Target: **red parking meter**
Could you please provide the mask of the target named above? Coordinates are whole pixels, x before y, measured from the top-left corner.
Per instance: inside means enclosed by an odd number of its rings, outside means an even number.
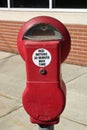
[[[69,34],[67,30],[63,24],[57,20],[53,18],[45,16],[39,16],[41,17],[36,17],[30,20],[24,24],[20,31],[18,35],[18,49],[20,54],[24,60],[26,65],[26,72],[27,78],[26,83],[26,87],[24,91],[22,100],[24,108],[31,118],[31,122],[34,123],[48,125],[55,124],[59,122],[59,118],[64,109],[66,100],[66,88],[61,75],[61,64],[66,58],[67,57],[70,50],[70,38]]]

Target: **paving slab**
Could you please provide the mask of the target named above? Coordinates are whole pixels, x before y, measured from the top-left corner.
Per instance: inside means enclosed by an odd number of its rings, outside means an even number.
[[[25,63],[19,55],[14,55],[11,57],[9,57],[4,60],[0,62],[0,74],[2,74],[2,73],[7,75],[10,76],[15,77],[13,78],[20,79],[21,80],[25,78]]]
[[[68,64],[63,64],[62,67],[62,75],[65,82],[66,83],[67,83],[73,80],[74,79],[78,78],[80,76],[85,74],[86,72],[87,74],[87,67],[74,65]]]
[[[73,80],[67,84],[68,89],[67,92],[68,90],[67,95],[67,103],[66,108],[63,114],[64,116],[68,118],[81,123],[87,125],[87,74],[85,74]]]
[[[14,100],[10,97],[7,97],[0,93],[0,118],[4,117],[5,116],[9,113],[19,108],[21,105],[20,103]]]
[[[61,117],[60,123],[56,125],[55,125],[54,129],[57,130],[87,130],[87,126],[85,126],[81,124],[71,121],[72,120],[65,119]]]
[[[14,56],[10,58],[8,58],[4,60],[1,62],[0,63],[0,91],[4,93],[15,97],[15,98],[19,98],[20,101],[21,97],[23,91],[25,87],[25,83],[26,85],[25,80],[26,82],[25,75],[25,67],[24,62],[21,58],[21,57],[17,55],[15,56]]]
[[[30,123],[29,118],[29,117],[25,112],[23,108],[21,108],[9,114],[5,117],[3,117],[0,121],[0,129],[3,130],[37,130],[37,125],[34,125]]]

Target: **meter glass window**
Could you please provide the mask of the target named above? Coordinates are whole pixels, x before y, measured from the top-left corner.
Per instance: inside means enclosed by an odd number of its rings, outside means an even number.
[[[49,0],[30,0],[32,1],[28,0],[19,0],[21,1],[17,0],[10,0],[11,6],[11,8],[49,8]]]
[[[62,40],[63,38],[63,37],[59,30],[56,29],[52,26],[48,24],[39,24],[37,25],[36,25],[29,29],[25,34],[23,38],[23,39],[36,40],[43,40],[41,41],[50,40]]]

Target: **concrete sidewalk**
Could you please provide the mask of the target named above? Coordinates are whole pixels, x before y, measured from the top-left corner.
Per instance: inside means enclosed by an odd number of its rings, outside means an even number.
[[[21,99],[22,93],[25,87],[26,81],[25,71],[25,67],[24,62],[19,55],[17,55],[10,53],[0,52],[0,130],[38,130],[38,126],[30,123],[29,118],[29,117],[25,112],[22,106]],[[55,130],[87,130],[87,67],[78,66],[74,65],[67,64],[63,64],[62,69],[63,78],[66,84],[67,88],[67,102],[66,107],[62,115],[61,114],[60,123],[56,125],[55,126]]]

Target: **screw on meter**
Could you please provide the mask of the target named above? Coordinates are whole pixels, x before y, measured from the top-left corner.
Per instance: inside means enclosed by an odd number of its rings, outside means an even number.
[[[43,48],[40,48],[38,49],[33,52],[32,58],[33,62],[36,66],[42,67],[45,67],[49,65],[51,61],[52,58],[50,52],[47,50]]]

